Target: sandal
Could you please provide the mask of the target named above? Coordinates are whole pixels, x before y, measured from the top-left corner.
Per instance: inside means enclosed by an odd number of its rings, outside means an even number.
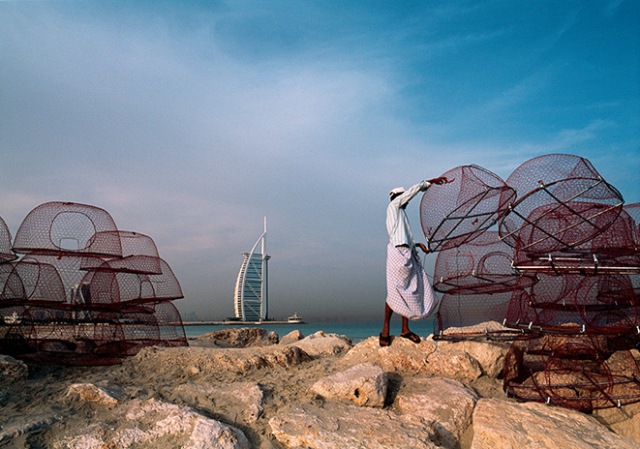
[[[421,342],[421,338],[416,334],[410,331],[410,332],[402,334],[401,335],[402,338],[408,339],[413,342],[417,344],[418,344]]]
[[[379,344],[381,347],[385,347],[390,345],[392,340],[392,336],[390,335],[383,336],[381,332],[379,335]]]

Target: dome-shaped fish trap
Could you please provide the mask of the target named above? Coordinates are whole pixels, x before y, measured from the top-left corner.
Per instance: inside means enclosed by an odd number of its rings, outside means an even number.
[[[522,288],[527,287],[527,278],[532,284],[534,277],[523,274],[513,269],[513,248],[506,244],[500,239],[497,231],[486,231],[471,241],[459,247],[439,252],[437,256],[434,269],[433,286],[435,290],[455,294],[463,294],[498,293],[508,291],[513,291],[517,284]],[[520,279],[523,275],[526,279]]]
[[[638,229],[638,217],[640,210],[639,203],[624,205],[618,217],[610,224],[604,226],[604,230],[589,240],[569,250],[552,252],[535,256],[525,251],[515,251],[514,265],[518,270],[526,272],[545,272],[557,274],[582,274],[587,275],[625,273],[629,274],[640,273],[640,243]],[[595,217],[594,222],[600,221]]]
[[[623,199],[620,193],[611,185],[604,180],[588,160],[577,156],[560,154],[552,154],[538,157],[525,162],[510,175],[506,183],[516,191],[518,198],[500,224],[500,235],[505,242],[514,247],[517,254],[517,260],[533,259],[553,253],[571,251],[605,231],[618,217],[622,209]]]
[[[17,255],[13,252],[12,245],[12,238],[9,229],[4,220],[0,216],[0,263],[11,261],[16,259]]]
[[[603,179],[588,160],[574,155],[550,154],[529,160],[516,169],[505,182],[475,166],[459,167],[443,174],[454,183],[428,188],[421,201],[421,224],[432,251],[438,251],[434,268],[433,287],[444,294],[437,315],[434,339],[457,340],[515,340],[504,362],[505,392],[520,399],[545,402],[585,411],[640,401],[640,374],[637,361],[630,351],[640,346],[640,204],[623,205],[622,195]]]
[[[501,324],[505,320],[511,297],[510,291],[501,293],[467,294],[463,295],[447,293],[443,296],[436,318],[436,323],[434,331],[434,339],[453,340],[466,340],[477,339],[500,340],[514,339],[522,335],[522,332],[508,328]]]
[[[117,230],[116,225],[110,214],[103,209],[94,206],[69,202],[49,202],[36,207],[25,217],[16,234],[13,247],[14,251],[21,253],[29,253],[78,254],[117,257],[122,257],[122,247]]]
[[[23,303],[28,300],[30,304],[60,303],[66,302],[67,298],[63,282],[57,269],[51,265],[26,258],[19,261],[0,265],[0,301],[6,303]]]
[[[585,333],[615,335],[621,333],[635,332],[640,322],[638,300],[632,279],[627,275],[610,275],[586,276],[565,274],[561,276],[540,273],[536,283],[528,287],[514,291],[510,301],[505,324],[510,327],[546,332],[573,334]]]
[[[102,269],[123,271],[152,274],[162,274],[162,268],[158,250],[155,243],[151,237],[137,232],[117,230],[119,231],[108,231],[95,233],[94,242],[118,240],[122,248],[122,256],[115,258],[108,258],[86,257],[81,263],[81,270],[98,270]],[[109,264],[105,265],[105,260],[108,260]]]
[[[610,348],[607,339],[602,336],[582,335],[560,335],[548,334],[539,337],[515,341],[506,355],[503,374],[504,389],[507,394],[522,400],[542,402],[587,412],[597,409],[616,407],[640,401],[640,370],[638,363],[629,350],[617,350]]]
[[[122,359],[149,345],[182,346],[187,344],[182,321],[177,310],[170,301],[184,297],[180,285],[169,265],[160,257],[155,243],[149,236],[131,231],[119,231],[110,215],[104,210],[93,206],[64,202],[50,202],[37,207],[24,219],[16,235],[13,250],[24,255],[18,262],[0,263],[0,348],[4,353],[44,363],[91,365],[120,363]]]
[[[88,272],[81,281],[81,285],[86,286],[87,294],[92,303],[114,304],[119,307],[124,303],[134,302],[141,303],[153,303],[170,300],[181,299],[183,295],[180,285],[172,270],[166,262],[159,258],[151,258],[147,256],[131,256],[123,259],[116,259],[105,262],[98,269]],[[154,267],[156,264],[161,267],[159,274],[150,274],[144,270],[135,270],[149,266]]]
[[[481,167],[473,165],[455,167],[442,175],[453,182],[440,186],[431,186],[423,195],[420,206],[421,226],[428,243],[431,252],[453,248],[473,240],[496,223],[507,210],[508,206],[515,198],[515,191],[506,185],[500,177]]]

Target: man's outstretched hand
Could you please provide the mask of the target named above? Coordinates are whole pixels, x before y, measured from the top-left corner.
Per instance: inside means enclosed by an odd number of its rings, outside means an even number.
[[[448,178],[444,177],[439,177],[426,181],[429,182],[431,184],[443,185],[448,183],[453,182],[453,178],[452,180],[448,180]]]

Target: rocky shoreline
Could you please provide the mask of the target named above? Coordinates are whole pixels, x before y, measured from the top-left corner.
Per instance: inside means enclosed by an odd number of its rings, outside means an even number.
[[[305,337],[296,331],[282,337],[259,329],[238,328],[215,332],[190,340],[190,346],[177,348],[149,347],[117,366],[69,367],[31,365],[7,356],[0,356],[0,447],[17,448],[90,449],[106,448],[343,449],[409,449],[420,448],[475,449],[528,448],[615,449],[640,448],[640,403],[596,411],[589,415],[577,411],[536,403],[522,403],[504,395],[500,377],[508,343],[484,341],[447,342],[425,337],[419,345],[397,337],[389,347],[380,348],[376,336],[354,345],[347,337],[319,332]]]

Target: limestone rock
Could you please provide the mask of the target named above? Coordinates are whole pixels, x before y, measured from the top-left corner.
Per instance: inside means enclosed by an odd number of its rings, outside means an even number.
[[[192,339],[192,345],[196,346],[200,345],[207,346],[207,343],[215,342],[215,346],[233,348],[257,347],[277,344],[279,339],[277,333],[260,328],[228,328],[204,334],[196,338]]]
[[[379,367],[372,363],[366,363],[357,365],[349,369],[324,378],[319,380],[312,386],[312,390],[325,398],[349,400],[360,406],[379,407],[384,407],[388,385],[386,373]]]
[[[473,410],[478,399],[477,395],[466,388],[457,380],[438,377],[430,378],[417,378],[406,387],[404,386],[397,395],[394,405],[400,413],[417,415],[427,421],[434,422],[434,428],[437,436],[436,443],[443,447],[453,449],[460,447],[466,432],[470,429]]]
[[[24,435],[37,434],[46,431],[54,424],[60,420],[60,417],[53,414],[34,414],[36,415],[24,416],[19,418],[6,421],[4,419],[0,426],[0,446],[4,447],[4,445],[15,440],[16,438]]]
[[[117,405],[118,401],[113,395],[104,389],[90,383],[77,383],[69,386],[66,395],[67,397],[77,399],[84,402],[110,407]]]
[[[350,350],[353,346],[350,339],[348,337],[335,334],[327,334],[322,331],[319,331],[293,343],[289,346],[295,346],[300,348],[313,357],[327,355],[336,355],[344,353]]]
[[[481,335],[489,333],[512,333],[513,329],[507,327],[496,321],[487,321],[470,326],[460,327],[449,327],[442,332],[443,335]]]
[[[631,439],[640,445],[640,403],[634,403],[620,407],[622,408],[613,407],[594,411],[594,417],[612,429],[616,434],[624,436]]]
[[[293,330],[281,338],[279,344],[284,345],[285,345],[296,342],[304,338],[303,334],[298,330]]]
[[[227,349],[196,347],[167,348],[161,347],[152,347],[144,348],[135,356],[126,360],[123,364],[123,368],[138,372],[154,372],[155,376],[173,381],[178,378],[192,380],[213,376],[217,373],[232,373],[243,374],[259,369],[297,366],[312,359],[304,350],[294,346],[271,345],[266,347],[246,348],[237,349],[233,348]]]
[[[85,434],[62,435],[51,444],[54,449],[85,449],[89,447],[101,448],[108,447],[147,449],[157,448],[162,443],[164,447],[178,447],[186,449],[203,449],[207,448],[224,449],[250,449],[250,444],[246,437],[240,430],[205,417],[188,408],[166,403],[151,399],[146,401],[133,400],[121,409],[122,418],[115,422],[94,422],[88,427]]]
[[[433,375],[447,377],[465,381],[473,381],[479,378],[482,374],[482,368],[479,362],[473,357],[467,353],[463,352],[451,347],[441,347],[438,345],[436,351],[428,357],[429,367],[429,373]]]
[[[237,382],[239,383],[226,384],[222,387],[217,387],[210,384],[198,383],[192,383],[182,384],[165,392],[165,395],[173,401],[177,400],[198,410],[204,411],[210,415],[222,415],[230,419],[239,417],[246,423],[251,424],[256,422],[263,412],[263,403],[264,394],[259,384],[248,382]]]
[[[428,372],[428,357],[436,350],[436,343],[423,340],[420,344],[416,344],[405,339],[399,338],[394,338],[391,345],[386,347],[380,347],[378,341],[378,337],[371,337],[354,346],[339,362],[342,365],[351,366],[358,363],[372,362],[383,368],[386,371],[412,374]]]
[[[386,347],[380,347],[376,336],[370,338],[358,344],[342,358],[341,363],[351,365],[357,363],[372,362],[377,364],[387,371],[408,374],[424,374],[447,377],[468,381],[472,381],[482,376],[482,369],[478,361],[468,354],[447,346],[440,347],[435,341],[423,340],[418,345],[404,338],[394,338],[391,345]]]
[[[28,376],[28,366],[22,361],[6,355],[0,355],[0,383],[10,383],[19,380],[25,380]]]
[[[511,344],[509,344],[487,341],[479,341],[467,340],[452,342],[454,341],[439,340],[437,343],[439,349],[445,349],[450,348],[468,354],[479,362],[484,374],[490,377],[496,378],[502,374],[505,358]]]
[[[410,416],[399,416],[390,411],[378,409],[338,403],[334,403],[331,407],[325,409],[309,405],[294,406],[280,412],[268,422],[274,436],[286,449],[302,448],[309,449],[434,449],[439,447],[431,441],[434,436],[432,424]]]
[[[577,411],[550,406],[539,403],[520,403],[495,399],[480,399],[477,404],[473,416],[473,437],[471,449],[518,449],[522,448],[555,449],[562,447],[577,449],[638,449],[638,445],[630,439],[617,435],[600,424],[594,419]]]

